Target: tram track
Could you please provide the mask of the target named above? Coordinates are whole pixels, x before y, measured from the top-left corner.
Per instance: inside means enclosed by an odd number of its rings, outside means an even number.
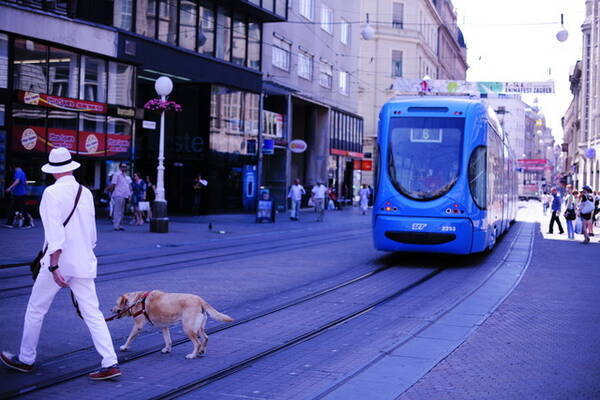
[[[151,272],[162,272],[177,269],[190,267],[189,263],[204,261],[220,262],[241,256],[254,255],[258,252],[262,254],[272,254],[283,251],[301,249],[316,246],[324,243],[322,238],[314,238],[310,240],[298,239],[303,243],[297,244],[290,244],[290,238],[285,238],[272,241],[261,247],[257,247],[256,243],[243,244],[235,247],[250,247],[249,249],[237,251],[229,251],[225,254],[207,255],[166,262],[157,263],[107,272],[99,273],[96,279],[96,283],[103,282],[115,279],[121,279],[134,276],[141,271],[145,273]],[[167,257],[171,258],[177,255],[185,255],[197,253],[205,253],[210,251],[230,249],[233,246],[223,246],[215,248],[198,249],[191,251],[187,251],[174,254],[173,253],[160,256],[150,256],[138,259],[137,261],[149,260],[150,259],[154,260]],[[28,289],[33,285],[29,281],[28,284],[4,288],[0,288],[0,300],[27,295],[27,293],[23,293],[4,295],[1,294],[21,290]],[[363,237],[364,233],[363,231],[357,233],[338,236],[334,239],[327,239],[327,244]],[[22,278],[30,279],[30,274],[22,274],[10,277],[15,279]],[[108,264],[102,264],[102,266],[122,264],[134,261],[126,260],[122,262],[116,262]],[[272,242],[284,242],[284,244],[273,246]]]
[[[230,324],[221,324],[206,330],[209,335],[228,330],[241,326],[289,309],[365,280],[388,270],[391,266],[384,266],[379,268],[325,288],[313,293],[244,317]],[[79,378],[97,369],[97,365],[90,365],[65,374],[36,382],[27,386],[14,389],[0,393],[0,399],[29,394],[53,387]],[[160,352],[165,345],[161,344],[138,352],[128,352],[120,355],[119,360],[120,365]],[[46,360],[44,364],[56,364],[71,357],[73,353],[92,349],[87,348],[64,354]],[[172,346],[174,347],[190,342],[186,336],[173,340]],[[295,338],[285,343],[298,343],[302,338],[307,340],[310,335],[304,334],[299,338]],[[253,356],[252,360],[264,357],[276,351],[272,350]],[[340,323],[348,318],[339,318],[333,322],[326,325],[334,326]],[[202,379],[214,379],[216,375],[221,376],[224,371],[220,371]],[[236,364],[238,369],[242,365],[252,361],[247,359]],[[408,286],[411,288],[417,285],[418,281]]]

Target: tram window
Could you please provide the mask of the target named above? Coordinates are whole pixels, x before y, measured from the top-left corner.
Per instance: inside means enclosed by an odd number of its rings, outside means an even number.
[[[486,175],[487,177],[486,168],[487,150],[485,146],[480,146],[473,151],[470,158],[468,175],[470,191],[473,199],[475,203],[479,208],[484,209],[486,208]]]
[[[391,119],[390,124],[388,172],[391,179],[397,189],[407,197],[417,200],[430,200],[443,196],[453,187],[458,178],[464,126],[464,118],[401,117]]]

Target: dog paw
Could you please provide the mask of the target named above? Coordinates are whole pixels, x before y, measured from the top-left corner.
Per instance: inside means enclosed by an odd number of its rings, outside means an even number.
[[[127,347],[123,345],[124,346],[120,346],[120,350],[123,351],[127,351],[128,349],[128,347]]]
[[[186,359],[195,359],[196,357],[196,355],[192,353],[187,355],[186,354]]]
[[[161,353],[166,354],[166,353],[170,353],[171,352],[171,348],[164,347],[166,348],[161,349]]]

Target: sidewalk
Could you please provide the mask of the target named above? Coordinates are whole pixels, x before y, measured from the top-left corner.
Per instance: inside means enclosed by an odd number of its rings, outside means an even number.
[[[301,209],[300,221],[290,221],[288,213],[277,213],[275,223],[256,224],[254,214],[226,214],[195,216],[169,216],[169,233],[153,233],[149,231],[149,223],[142,226],[124,225],[125,231],[114,232],[111,220],[107,218],[96,218],[98,240],[95,252],[97,256],[142,252],[149,249],[195,245],[224,237],[258,235],[266,232],[299,230],[314,226],[315,217],[313,208]],[[36,219],[34,229],[10,229],[0,227],[0,266],[15,264],[29,263],[41,248],[43,243],[43,229],[41,220]],[[369,217],[360,215],[360,209],[353,207],[348,207],[341,211],[326,211],[324,226],[352,216],[366,221]]]
[[[600,284],[600,247],[597,236],[589,245],[567,240],[566,235],[543,236],[538,229],[535,237],[533,258],[522,280],[515,290],[466,342],[438,364],[398,399],[600,399],[600,336],[597,331],[600,324],[600,309],[597,295]],[[541,222],[541,232],[546,232],[548,220],[532,208],[531,218]]]

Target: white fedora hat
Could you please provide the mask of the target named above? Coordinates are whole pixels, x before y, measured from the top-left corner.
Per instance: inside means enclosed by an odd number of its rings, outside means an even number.
[[[41,170],[46,173],[51,174],[55,174],[67,172],[72,171],[80,167],[79,163],[72,160],[70,152],[66,148],[62,147],[57,147],[59,148],[52,149],[49,155],[49,162],[42,166]]]

